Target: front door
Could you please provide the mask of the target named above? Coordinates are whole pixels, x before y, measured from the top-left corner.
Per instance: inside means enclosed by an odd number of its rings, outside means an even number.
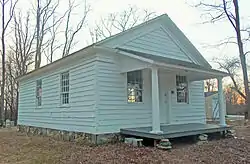
[[[159,83],[159,92],[160,96],[159,94],[160,104],[160,120],[161,124],[167,124],[169,122],[168,119],[169,118],[168,113],[168,109],[169,111],[168,106],[169,106],[168,103],[168,97],[169,87],[167,82],[168,80],[167,75],[163,74],[161,76],[160,74]]]
[[[161,124],[168,124],[169,122],[168,117],[169,119],[168,112],[169,114],[168,109],[169,111],[168,106],[169,106],[168,103],[169,103],[168,100],[168,92],[169,91],[165,90],[162,96],[162,105],[160,106],[161,110],[160,108],[160,114]]]

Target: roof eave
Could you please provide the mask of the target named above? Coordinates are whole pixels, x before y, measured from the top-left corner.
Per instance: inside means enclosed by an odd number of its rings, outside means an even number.
[[[162,66],[168,68],[174,68],[182,70],[192,71],[196,72],[209,74],[211,75],[215,75],[217,77],[226,77],[231,75],[225,72],[220,71],[213,69],[208,69],[210,70],[204,69],[192,68],[183,66],[170,64],[158,62],[156,61],[155,60],[153,64],[160,66]]]

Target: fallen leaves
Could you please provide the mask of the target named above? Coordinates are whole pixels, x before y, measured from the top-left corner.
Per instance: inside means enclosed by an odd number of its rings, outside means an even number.
[[[53,163],[78,164],[89,163],[87,164],[96,163],[117,163],[121,164],[136,163],[157,163],[190,164],[197,163],[210,164],[237,163],[242,164],[250,162],[250,140],[244,139],[224,139],[211,141],[203,145],[191,144],[176,148],[169,151],[160,150],[152,147],[134,147],[122,143],[98,146],[94,147],[86,146],[81,146],[71,142],[56,141],[47,137],[43,137],[20,135],[20,133],[14,132],[0,132],[0,162],[4,164],[12,164],[16,163],[23,164],[44,163],[48,164]],[[250,129],[248,128],[238,133],[243,134],[249,139]]]

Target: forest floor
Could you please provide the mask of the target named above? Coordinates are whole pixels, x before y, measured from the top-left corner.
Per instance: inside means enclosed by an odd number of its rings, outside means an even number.
[[[44,164],[63,163],[72,164],[95,163],[122,163],[126,164],[131,163],[146,163],[144,164],[153,163],[171,163],[175,164],[182,163],[186,164],[205,163],[210,164],[237,163],[241,164],[250,162],[250,125],[247,126],[236,126],[237,138],[229,138],[209,141],[208,143],[202,145],[192,144],[185,144],[181,146],[174,147],[171,151],[160,150],[152,147],[135,147],[127,145],[123,143],[103,145],[99,146],[87,146],[81,145],[71,142],[56,141],[48,137],[28,136],[25,134],[19,133],[14,130],[4,129],[0,129],[0,164]]]

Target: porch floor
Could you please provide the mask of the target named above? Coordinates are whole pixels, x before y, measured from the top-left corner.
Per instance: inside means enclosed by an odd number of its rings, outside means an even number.
[[[132,136],[139,137],[154,139],[173,138],[180,137],[196,135],[201,134],[206,134],[220,132],[225,131],[231,129],[231,126],[226,126],[211,124],[191,123],[187,124],[177,124],[165,125],[161,125],[161,131],[163,131],[163,133],[157,134],[149,132],[152,130],[152,127],[144,127],[130,128],[126,128],[120,129],[120,133],[124,135],[128,135]]]

